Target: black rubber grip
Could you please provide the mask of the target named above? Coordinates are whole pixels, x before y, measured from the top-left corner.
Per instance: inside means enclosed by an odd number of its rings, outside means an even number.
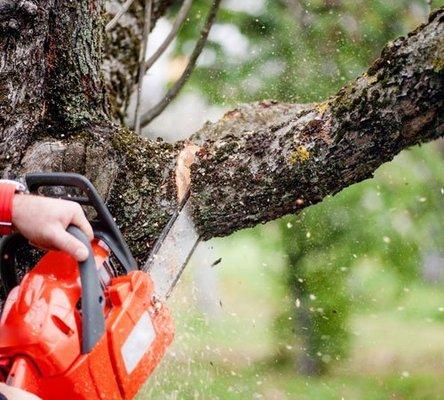
[[[133,256],[113,218],[97,191],[89,180],[82,175],[74,173],[55,172],[51,173],[30,173],[25,176],[26,183],[30,192],[37,192],[40,187],[53,187],[57,186],[64,187],[74,187],[82,191],[87,197],[62,197],[66,199],[77,202],[82,205],[88,205],[93,207],[97,214],[97,219],[91,221],[94,230],[95,236],[105,241],[111,247],[112,251],[127,272],[137,270],[137,264]]]
[[[98,274],[90,242],[84,233],[77,227],[72,225],[68,227],[67,231],[86,246],[89,254],[87,259],[83,262],[79,262],[79,266],[82,290],[81,300],[82,320],[82,354],[89,353],[103,336],[105,329],[105,324],[103,308],[104,298],[103,290],[100,285]]]

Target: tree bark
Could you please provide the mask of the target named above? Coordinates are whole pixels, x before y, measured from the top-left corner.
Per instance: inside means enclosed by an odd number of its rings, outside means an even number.
[[[140,3],[135,4],[130,14],[111,35],[105,37],[104,26],[108,18],[101,0],[52,0],[26,1],[0,0],[0,167],[5,177],[15,177],[30,171],[76,171],[89,177],[105,198],[137,258],[142,262],[168,219],[177,207],[177,191],[174,178],[178,153],[186,144],[182,142],[172,144],[140,138],[121,124],[131,90],[135,82],[142,10]],[[241,106],[225,115],[222,120],[214,124],[208,123],[189,140],[201,148],[192,167],[192,202],[195,221],[202,235],[206,239],[295,212],[370,176],[379,165],[391,159],[404,148],[442,136],[443,71],[444,38],[443,31],[444,8],[431,15],[429,22],[404,38],[400,38],[387,46],[368,72],[323,103],[303,105],[285,104],[269,101]],[[165,11],[171,1],[159,0],[154,3],[154,21]]]
[[[420,27],[405,38],[399,38],[385,48],[380,56],[365,74],[339,91],[337,95],[322,103],[303,106],[277,103],[268,101],[240,107],[228,113],[216,124],[209,124],[196,134],[195,139],[204,147],[193,169],[193,183],[192,188],[195,218],[205,238],[228,234],[237,229],[274,219],[320,201],[326,196],[335,194],[345,187],[370,177],[379,165],[390,160],[403,149],[415,144],[435,139],[443,135],[442,125],[444,40],[443,29],[444,12],[442,8],[432,16],[428,24]]]

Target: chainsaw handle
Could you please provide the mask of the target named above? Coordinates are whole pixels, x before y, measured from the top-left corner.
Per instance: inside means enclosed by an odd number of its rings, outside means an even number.
[[[30,192],[35,193],[42,187],[53,187],[57,186],[66,187],[74,187],[82,191],[87,197],[61,197],[64,199],[77,202],[82,205],[92,206],[95,210],[97,214],[97,218],[91,222],[94,230],[95,237],[103,240],[108,245],[127,273],[137,269],[137,264],[112,216],[102,200],[101,197],[93,185],[87,178],[82,175],[74,173],[53,172],[51,173],[30,173],[25,176],[26,183]]]
[[[85,245],[88,250],[88,258],[84,261],[79,263],[79,269],[81,281],[82,292],[81,299],[82,321],[82,354],[86,354],[91,351],[104,334],[105,328],[104,314],[103,312],[104,294],[101,286],[91,245],[85,234],[76,226],[70,225],[66,230]]]

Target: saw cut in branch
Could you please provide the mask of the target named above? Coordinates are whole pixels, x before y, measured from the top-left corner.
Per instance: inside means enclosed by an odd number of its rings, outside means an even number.
[[[142,92],[143,84],[143,80],[146,72],[145,65],[145,61],[148,44],[148,39],[151,28],[152,1],[153,0],[146,0],[145,5],[144,19],[144,23],[142,39],[139,58],[139,69],[137,91],[136,98],[136,102],[134,124],[134,129],[137,134],[140,134],[141,122],[140,107]]]
[[[162,112],[178,94],[188,80],[196,65],[198,58],[202,51],[206,43],[211,27],[213,24],[217,14],[221,1],[222,0],[214,0],[205,23],[195,47],[190,57],[190,59],[182,75],[160,102],[151,109],[142,115],[142,127],[146,126]]]
[[[178,32],[188,15],[192,5],[193,0],[184,0],[184,1],[178,14],[171,30],[159,47],[151,57],[146,61],[145,66],[145,71],[149,70],[151,67],[160,57],[166,50],[177,35]]]

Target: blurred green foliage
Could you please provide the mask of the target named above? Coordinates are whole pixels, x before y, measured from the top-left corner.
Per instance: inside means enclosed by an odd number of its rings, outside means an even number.
[[[287,267],[282,279],[289,291],[283,311],[276,319],[277,358],[282,362],[297,358],[300,371],[311,374],[324,373],[333,362],[346,356],[349,345],[348,321],[351,314],[368,311],[377,307],[380,281],[368,282],[369,287],[363,289],[356,283],[369,265],[381,265],[385,272],[396,276],[393,296],[400,298],[410,283],[422,279],[420,272],[425,254],[444,249],[444,220],[442,216],[444,181],[442,148],[433,145],[406,151],[399,162],[384,168],[375,181],[361,183],[295,216],[285,218],[277,223],[278,229],[258,228],[254,231],[261,245],[280,250],[285,257]],[[201,91],[211,102],[226,106],[267,98],[291,102],[310,102],[324,99],[365,70],[388,41],[406,33],[425,20],[428,10],[427,1],[399,0],[395,1],[307,0],[267,0],[261,12],[253,13],[223,8],[218,18],[218,32],[209,43],[201,59],[200,67],[193,74],[190,87]],[[197,0],[191,14],[178,39],[176,54],[188,54],[207,10],[209,1]],[[219,39],[224,32],[238,38],[225,46]],[[444,5],[443,0],[433,2],[434,7]]]
[[[382,265],[387,274],[394,274],[396,281],[395,292],[391,294],[397,300],[405,294],[404,289],[417,280],[422,280],[421,271],[425,255],[444,249],[444,218],[439,217],[444,201],[443,151],[435,147],[430,146],[407,151],[392,165],[388,165],[377,174],[376,181],[369,181],[356,185],[294,217],[288,217],[279,223],[280,231],[272,245],[281,248],[288,257],[288,266],[285,278],[297,304],[283,312],[279,320],[286,322],[277,329],[282,343],[288,343],[291,328],[304,340],[301,346],[300,363],[303,372],[314,373],[324,373],[332,361],[341,359],[348,349],[348,318],[350,313],[372,311],[377,305],[373,300],[378,294],[382,283],[379,279],[370,287],[361,288],[355,286],[360,277],[356,274],[366,265]],[[270,241],[270,235],[262,232],[264,241]],[[296,319],[296,325],[290,318],[292,314]]]
[[[193,75],[192,84],[206,94],[211,102],[228,105],[266,98],[275,98],[281,101],[298,102],[318,101],[333,93],[346,82],[362,73],[387,42],[409,31],[425,20],[428,10],[426,0],[398,0],[394,1],[374,0],[267,0],[262,11],[256,15],[222,8],[218,17],[218,25],[235,28],[230,31],[233,35],[237,32],[248,40],[248,48],[243,52],[244,42],[230,43],[231,50],[227,51],[218,43],[209,41],[206,52],[214,56],[208,65],[199,67]],[[177,53],[189,53],[191,43],[197,36],[209,3],[205,0],[196,0],[188,22],[181,31],[177,48]],[[432,3],[436,6],[444,4],[443,0]]]

